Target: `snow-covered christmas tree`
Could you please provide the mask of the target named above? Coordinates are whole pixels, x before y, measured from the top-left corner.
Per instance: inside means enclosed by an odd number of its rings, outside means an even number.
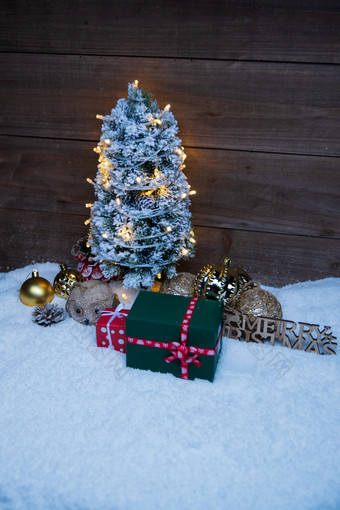
[[[191,223],[189,194],[193,194],[183,172],[185,156],[180,140],[177,136],[177,123],[168,104],[162,111],[148,93],[138,87],[138,81],[128,84],[128,99],[119,99],[115,108],[106,116],[97,115],[103,122],[101,139],[95,150],[99,155],[98,171],[94,185],[97,198],[94,204],[87,204],[91,209],[89,242],[91,249],[105,276],[110,278],[120,274],[124,276],[124,287],[150,286],[158,275],[163,271],[170,278],[176,274],[175,266],[180,259],[192,256],[195,241]]]

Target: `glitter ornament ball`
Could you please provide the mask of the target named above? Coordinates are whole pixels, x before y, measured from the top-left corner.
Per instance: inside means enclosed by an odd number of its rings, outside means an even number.
[[[194,283],[196,276],[189,273],[183,272],[179,273],[171,279],[169,281],[168,279],[163,282],[160,288],[160,292],[162,293],[192,297],[194,294]]]
[[[21,302],[27,306],[41,306],[48,302],[52,301],[54,293],[53,288],[49,281],[44,278],[40,277],[37,270],[32,270],[32,276],[23,283],[20,289],[19,296]]]
[[[197,274],[194,286],[194,293],[196,297],[218,300],[231,307],[235,306],[240,296],[243,287],[245,283],[251,280],[250,276],[243,270],[233,266],[229,258],[228,257],[224,259],[223,264],[208,264]]]
[[[54,280],[54,284],[53,285],[55,293],[60,297],[64,299],[68,299],[71,289],[76,282],[80,282],[84,281],[83,276],[77,270],[73,269],[68,269],[66,264],[60,264],[61,271],[57,274]]]
[[[282,309],[280,303],[274,295],[262,289],[260,285],[256,282],[250,281],[244,287],[236,307],[239,312],[249,315],[253,319],[259,316],[276,319],[282,319]]]

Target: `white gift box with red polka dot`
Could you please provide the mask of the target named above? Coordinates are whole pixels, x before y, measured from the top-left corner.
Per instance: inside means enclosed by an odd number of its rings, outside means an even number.
[[[112,347],[116,350],[125,353],[126,351],[126,333],[125,320],[130,310],[124,309],[120,309],[120,304],[116,309],[108,308],[104,310],[96,325],[97,347]]]

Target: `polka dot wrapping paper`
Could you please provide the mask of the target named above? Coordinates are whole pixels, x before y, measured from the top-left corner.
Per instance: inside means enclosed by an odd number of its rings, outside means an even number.
[[[120,304],[116,309],[106,308],[96,324],[97,347],[112,347],[116,350],[125,353],[126,351],[126,335],[125,320],[130,310],[122,309]]]

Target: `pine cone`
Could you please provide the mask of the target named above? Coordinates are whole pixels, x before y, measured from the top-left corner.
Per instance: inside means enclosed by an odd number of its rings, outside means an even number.
[[[148,195],[144,193],[137,193],[135,197],[135,201],[136,205],[139,210],[149,209],[153,209],[157,206],[156,205],[155,197],[151,195]]]
[[[32,320],[39,325],[46,327],[58,322],[64,320],[66,315],[64,308],[57,306],[59,305],[53,304],[48,303],[41,307],[35,307],[35,308],[32,314]]]

